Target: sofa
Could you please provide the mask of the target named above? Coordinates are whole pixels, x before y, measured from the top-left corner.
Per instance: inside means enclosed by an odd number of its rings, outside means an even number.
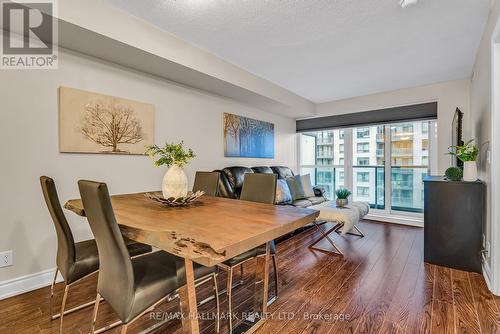
[[[235,166],[231,167],[227,167],[216,171],[220,173],[219,183],[218,196],[227,198],[238,199],[241,193],[244,177],[245,174],[250,173],[259,173],[276,174],[279,179],[285,179],[294,175],[293,171],[289,168],[284,166],[272,166],[248,167]],[[285,205],[290,205],[303,208],[322,203],[328,200],[324,196],[324,190],[318,187],[313,187],[315,196],[303,199],[299,199]]]

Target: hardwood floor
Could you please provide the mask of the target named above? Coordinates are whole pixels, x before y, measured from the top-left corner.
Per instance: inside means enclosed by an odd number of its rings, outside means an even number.
[[[336,242],[346,255],[342,257],[309,250],[306,246],[319,237],[319,232],[310,230],[277,245],[281,287],[279,299],[269,308],[268,320],[256,333],[473,333],[500,333],[500,299],[489,292],[481,275],[423,263],[423,229],[365,221],[359,225],[367,237],[363,238],[352,236],[345,237],[333,236]],[[58,333],[58,321],[49,321],[49,288],[43,288],[26,294],[0,301],[0,333]],[[253,304],[253,262],[245,266],[244,284],[233,290],[233,305],[239,320],[244,312],[250,312]],[[178,300],[162,305],[129,328],[129,333],[137,333],[152,325],[156,324],[170,312],[179,312]],[[64,317],[64,333],[89,333],[92,308],[88,308]],[[93,276],[71,291],[67,302],[70,308],[94,297],[96,280]],[[115,322],[116,317],[106,303],[102,303],[99,314],[98,327]],[[154,333],[180,333],[180,320],[173,320],[157,329]],[[212,319],[201,319],[202,334],[215,333],[215,327]],[[198,289],[199,301],[209,295],[212,287],[208,284]],[[214,311],[213,302],[201,306],[200,311],[207,315]],[[63,286],[58,284],[54,305],[60,305]],[[221,297],[221,311],[227,312],[227,298]],[[224,318],[221,322],[221,333],[228,333],[227,322]],[[219,287],[223,288],[226,281],[223,272],[219,277]],[[119,333],[118,328],[107,333]],[[239,281],[237,269],[234,280]],[[270,293],[275,290],[270,286]]]

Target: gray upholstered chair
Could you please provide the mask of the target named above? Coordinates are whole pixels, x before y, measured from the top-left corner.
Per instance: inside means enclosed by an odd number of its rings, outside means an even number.
[[[193,192],[200,191],[204,192],[206,196],[210,196],[214,197],[217,196],[218,191],[218,187],[220,172],[205,172],[197,171],[195,175],[195,179],[193,188]]]
[[[92,333],[96,332],[95,325],[101,296],[109,304],[119,317],[120,321],[105,328],[105,330],[122,324],[121,334],[125,334],[129,325],[145,313],[163,301],[174,297],[178,288],[177,271],[177,262],[181,259],[164,251],[159,251],[132,259],[129,256],[114,214],[106,184],[97,182],[80,180],[78,184],[82,200],[89,223],[96,240],[99,253],[100,267],[98,279],[97,293],[92,320]],[[205,281],[210,277],[213,281],[218,313],[218,295],[215,269],[197,265],[195,269],[195,279]],[[216,328],[218,332],[218,317],[216,317]],[[152,326],[156,329],[160,324]]]
[[[276,193],[277,174],[265,174],[245,173],[240,199],[243,200],[274,205]],[[227,287],[228,309],[231,314],[232,310],[232,289],[237,286],[233,286],[233,272],[235,267],[240,266],[240,280],[239,285],[241,285],[243,277],[243,264],[248,261],[260,256],[265,256],[266,250],[265,245],[243,253],[224,262],[220,266],[227,270]],[[270,252],[274,269],[275,287],[275,297],[268,304],[272,303],[278,296],[278,278],[276,254],[276,249],[274,241],[270,241]],[[229,320],[230,332],[232,332],[232,317],[228,316]]]
[[[40,180],[42,191],[56,231],[58,247],[57,246],[56,269],[51,287],[50,309],[51,315],[51,321],[60,318],[60,332],[62,332],[63,320],[64,315],[71,313],[89,306],[93,305],[94,301],[89,302],[68,310],[65,309],[69,288],[81,280],[94,273],[99,269],[99,260],[96,242],[92,239],[79,242],[75,242],[69,225],[64,214],[60,204],[54,181],[52,178],[43,175]],[[65,286],[60,313],[54,315],[52,309],[55,283],[59,271],[64,279]],[[128,256],[137,256],[151,251],[153,247],[125,239],[125,244]]]
[[[259,174],[255,173],[253,174],[245,174],[244,179],[243,185],[240,197],[240,200],[262,203],[269,204],[274,204],[275,200],[276,192],[277,174]]]

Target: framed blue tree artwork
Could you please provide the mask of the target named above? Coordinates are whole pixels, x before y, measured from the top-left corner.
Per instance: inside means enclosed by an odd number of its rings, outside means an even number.
[[[233,114],[224,113],[223,117],[224,139],[224,157],[263,158],[274,158],[274,124],[267,122],[253,119]]]

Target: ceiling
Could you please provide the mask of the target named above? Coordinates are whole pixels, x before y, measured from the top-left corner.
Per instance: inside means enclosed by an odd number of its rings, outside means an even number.
[[[491,0],[420,0],[417,5],[402,9],[399,5],[399,0],[140,0],[105,0],[110,3],[224,59],[314,102],[318,103],[467,77],[471,75],[474,60],[489,12]]]

